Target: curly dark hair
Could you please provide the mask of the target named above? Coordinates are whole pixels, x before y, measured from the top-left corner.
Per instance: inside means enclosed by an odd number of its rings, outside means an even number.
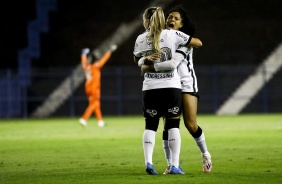
[[[176,5],[169,9],[166,16],[167,18],[169,14],[173,12],[178,12],[180,15],[182,19],[182,21],[183,27],[179,29],[181,31],[193,37],[196,33],[196,27],[194,23],[193,23],[189,17],[187,12],[183,6],[182,4],[177,4],[179,5]]]

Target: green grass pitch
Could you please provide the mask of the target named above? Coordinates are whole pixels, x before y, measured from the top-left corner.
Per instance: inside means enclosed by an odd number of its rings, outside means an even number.
[[[275,184],[282,183],[282,114],[248,114],[246,115],[230,116],[198,115],[198,123],[204,130],[209,151],[212,155],[213,169],[211,173],[203,173],[202,168],[200,151],[181,121],[181,130],[182,144],[180,160],[181,166],[186,173],[185,175],[163,175],[166,165],[162,144],[162,131],[163,125],[161,120],[157,134],[153,159],[154,165],[159,174],[155,176],[147,175],[145,171],[142,143],[142,136],[144,128],[144,121],[143,116],[103,117],[108,126],[101,128],[97,127],[96,118],[91,118],[88,122],[88,127],[82,127],[78,122],[78,118],[28,119],[0,119],[0,184],[25,184],[29,183],[52,184],[70,183],[119,184],[162,184],[166,183],[205,184]]]

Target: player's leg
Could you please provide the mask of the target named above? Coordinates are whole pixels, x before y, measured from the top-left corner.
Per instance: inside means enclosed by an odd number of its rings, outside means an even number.
[[[143,91],[142,96],[143,94],[143,115],[145,119],[145,128],[142,139],[145,162],[145,167],[146,172],[150,175],[155,175],[159,173],[154,169],[153,164],[153,152],[154,150],[156,133],[158,128],[159,122],[160,117],[162,116],[162,112],[160,112],[159,105],[159,101],[160,99],[158,98],[159,90],[146,90],[148,91]]]
[[[168,137],[169,145],[171,156],[171,163],[170,174],[185,174],[180,167],[179,162],[180,157],[181,139],[179,127],[180,121],[179,117],[175,119],[167,119],[166,122],[165,129],[169,130],[168,131]]]
[[[158,174],[156,170],[154,169],[153,164],[153,154],[155,143],[156,132],[158,128],[159,120],[158,118],[146,118],[146,122],[145,129],[143,135],[143,144],[144,156],[145,160],[146,172],[151,175],[153,175]]]
[[[181,139],[179,127],[180,121],[181,110],[182,98],[182,94],[181,89],[170,88],[172,89],[166,89],[166,96],[168,100],[163,106],[165,106],[164,112],[166,112],[165,117],[166,120],[165,125],[165,130],[168,130],[168,139],[171,156],[171,165],[170,174],[185,174],[179,166],[179,162],[181,143]]]
[[[88,105],[84,112],[82,116],[79,120],[80,124],[84,125],[82,126],[87,126],[87,120],[89,119],[93,112],[95,108],[95,104],[93,100],[93,97],[92,96],[88,96]]]
[[[98,125],[99,127],[103,127],[105,126],[105,122],[103,120],[102,116],[100,99],[96,99],[95,103],[95,107],[94,111],[96,118],[98,121]]]
[[[163,139],[163,144],[164,154],[167,162],[167,166],[163,174],[169,174],[171,165],[171,155],[169,146],[168,135],[168,130],[165,130],[164,128],[162,137]],[[163,118],[164,124],[165,127],[165,118]]]
[[[203,165],[203,171],[206,172],[210,172],[212,167],[211,156],[209,152],[207,147],[204,133],[200,126],[198,126],[197,121],[197,117],[198,99],[197,95],[195,95],[187,93],[183,93],[183,107],[182,105],[183,110],[183,114],[184,122],[185,126],[194,139],[198,147],[201,152]]]

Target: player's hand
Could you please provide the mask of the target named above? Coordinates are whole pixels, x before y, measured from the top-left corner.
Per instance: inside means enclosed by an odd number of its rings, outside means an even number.
[[[82,49],[82,50],[81,54],[84,55],[85,55],[89,54],[90,50],[89,48],[86,48]]]
[[[161,55],[160,53],[154,53],[145,57],[144,64],[148,64],[147,65],[151,64],[159,59]]]
[[[144,65],[144,63],[141,67],[141,73],[143,73],[143,74],[150,71],[154,71],[155,70],[153,65]]]
[[[117,45],[111,45],[110,47],[110,51],[113,52],[117,49]]]

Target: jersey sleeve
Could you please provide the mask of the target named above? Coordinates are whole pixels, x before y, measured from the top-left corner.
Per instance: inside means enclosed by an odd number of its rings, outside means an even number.
[[[135,43],[133,54],[135,57],[139,58],[143,56],[144,56],[144,54],[146,50],[146,37],[144,33],[143,34],[138,36]]]
[[[180,31],[173,31],[174,34],[172,35],[174,40],[175,40],[177,45],[181,45],[185,46],[183,45],[188,45],[190,42],[192,38],[192,37]]]

